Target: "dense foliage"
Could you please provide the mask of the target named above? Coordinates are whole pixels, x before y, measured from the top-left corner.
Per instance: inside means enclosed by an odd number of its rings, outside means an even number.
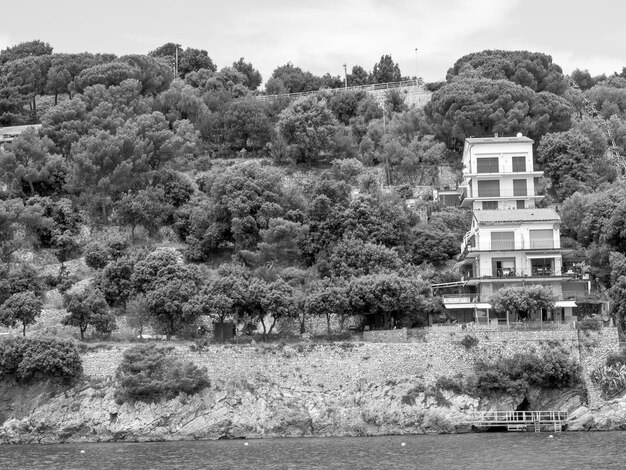
[[[75,346],[72,342],[53,339],[30,339],[15,338],[3,340],[0,344],[0,377],[5,379],[9,378],[18,381],[28,382],[52,379],[67,382],[74,380],[82,374],[82,362]]]
[[[197,393],[210,385],[205,368],[201,369],[189,362],[184,362],[175,358],[171,349],[161,348],[152,344],[135,346],[125,351],[121,362],[116,372],[117,387],[116,392],[116,400],[121,403],[131,401],[155,402],[164,399],[172,399],[182,393],[190,395]]]
[[[57,276],[47,276],[46,284],[67,293],[65,324],[77,327],[82,339],[90,327],[104,338],[115,328],[114,312],[129,314],[138,329],[148,325],[169,336],[188,334],[201,316],[262,328],[264,334],[273,333],[280,319],[293,318],[304,328],[308,315],[352,317],[372,327],[419,325],[442,311],[441,301],[433,297],[428,283],[461,279],[456,261],[459,243],[470,226],[470,211],[440,208],[428,188],[452,185],[459,175],[463,142],[468,136],[524,134],[534,139],[537,162],[544,166],[546,177],[536,182],[547,204],[557,204],[563,219],[562,231],[572,248],[590,259],[590,269],[611,294],[619,319],[626,318],[626,270],[620,258],[626,251],[622,179],[626,166],[620,155],[626,155],[626,71],[596,78],[579,69],[568,78],[547,54],[523,51],[481,51],[462,57],[450,69],[446,82],[429,85],[433,97],[424,109],[406,106],[402,93],[392,89],[378,100],[364,89],[343,91],[344,78],[328,74],[318,77],[289,62],[276,68],[261,90],[263,76],[243,57],[220,69],[207,51],[169,42],[145,55],[57,54],[49,44],[36,40],[0,50],[0,125],[41,123],[0,147],[0,302],[3,324],[28,326],[38,315],[44,280],[17,256],[24,250],[48,250],[63,265]],[[369,71],[357,64],[347,76],[347,85],[364,85],[406,79],[390,55],[383,54]],[[74,290],[64,264],[80,256],[95,273],[88,288]],[[534,299],[532,306],[511,298],[498,304],[522,312],[552,304],[525,291],[512,297]],[[261,96],[312,91],[304,97]],[[178,250],[154,250],[161,242]]]

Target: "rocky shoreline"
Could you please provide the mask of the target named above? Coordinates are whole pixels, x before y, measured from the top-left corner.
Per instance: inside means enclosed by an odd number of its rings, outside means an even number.
[[[27,387],[18,385],[4,386],[0,395],[0,444],[47,444],[73,442],[135,442],[237,438],[334,437],[467,432],[469,426],[460,424],[468,412],[481,409],[513,409],[525,398],[505,396],[479,399],[446,391],[435,393],[431,390],[424,390],[418,381],[410,380],[382,384],[363,381],[338,390],[299,387],[285,388],[275,383],[260,381],[217,384],[195,396],[183,395],[171,400],[154,403],[117,404],[112,383],[83,382],[69,389],[47,383]],[[626,429],[626,399],[622,397],[607,402],[597,409],[591,410],[584,405],[584,389],[554,392],[532,390],[530,398],[535,408],[569,411],[568,429],[572,431],[605,431]]]

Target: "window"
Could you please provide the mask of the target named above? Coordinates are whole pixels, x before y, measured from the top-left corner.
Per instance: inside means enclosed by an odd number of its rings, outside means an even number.
[[[552,229],[545,229],[541,230],[529,230],[530,240],[530,249],[547,249],[554,248],[554,238]]]
[[[477,180],[478,188],[478,197],[500,197],[500,184],[499,180]]]
[[[477,158],[476,163],[477,161],[477,173],[499,173],[499,157],[490,157],[488,158]]]
[[[523,200],[517,200],[516,203],[516,208],[519,209],[524,209],[525,207],[525,201]]]
[[[514,233],[512,230],[507,232],[491,232],[491,250],[510,250],[514,249]]]
[[[494,259],[492,262],[492,272],[494,277],[508,277],[515,276],[515,258],[505,258],[501,259]]]
[[[483,210],[497,210],[498,208],[498,202],[496,201],[484,201],[483,200],[482,205]]]
[[[527,180],[525,179],[515,179],[514,178],[513,183],[514,196],[526,196],[527,194]]]
[[[513,172],[525,172],[526,170],[526,157],[512,157],[512,168]]]
[[[537,259],[531,259],[531,274],[534,276],[548,276],[554,274],[554,258],[539,258]]]

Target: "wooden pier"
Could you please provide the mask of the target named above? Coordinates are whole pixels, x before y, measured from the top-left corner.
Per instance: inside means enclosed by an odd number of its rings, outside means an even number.
[[[469,415],[466,422],[472,426],[472,428],[481,431],[495,430],[493,428],[501,428],[510,431],[530,431],[539,432],[543,431],[558,432],[563,430],[567,417],[567,413],[559,411],[494,411],[490,410],[473,412]]]

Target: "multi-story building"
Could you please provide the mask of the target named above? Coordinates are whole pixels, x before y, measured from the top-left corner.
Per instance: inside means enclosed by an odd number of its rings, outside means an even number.
[[[445,286],[432,286],[441,290],[456,290],[455,294],[444,294],[444,303],[449,312],[461,322],[473,321],[482,323],[513,322],[521,320],[508,314],[497,314],[489,303],[490,296],[500,288],[538,284],[551,287],[559,298],[553,311],[534,312],[530,321],[574,321],[575,299],[586,294],[590,285],[576,269],[574,265],[563,258],[563,251],[560,246],[560,218],[553,208],[537,208],[537,204],[543,197],[536,194],[535,179],[543,174],[533,169],[533,141],[519,134],[515,137],[468,138],[465,142],[463,157],[463,182],[461,197],[461,207],[471,207],[473,213],[471,229],[466,233],[461,246],[463,281]]]

